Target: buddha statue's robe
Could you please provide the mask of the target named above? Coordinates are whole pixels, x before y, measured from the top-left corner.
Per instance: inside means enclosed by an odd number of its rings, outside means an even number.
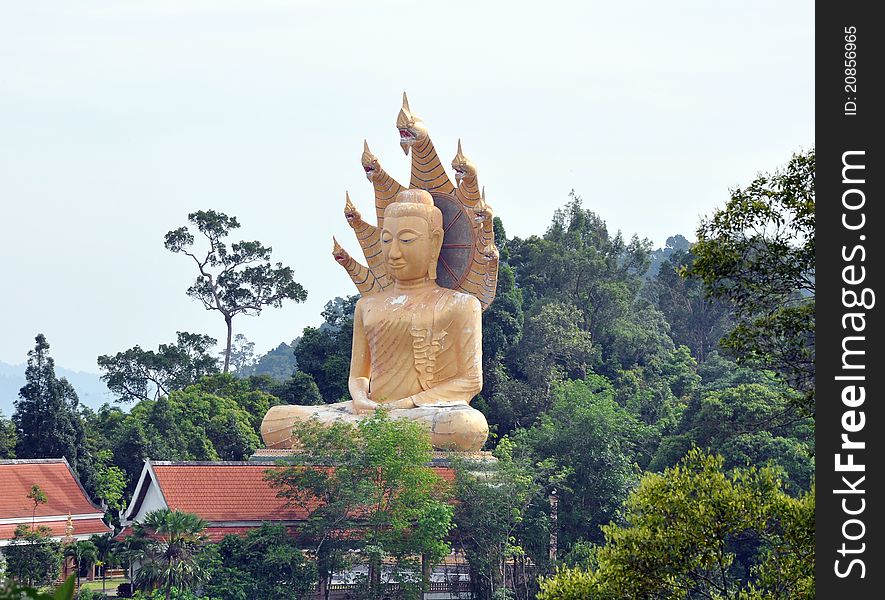
[[[362,375],[368,375],[369,387],[368,400],[389,408],[390,418],[404,418],[421,423],[430,433],[432,443],[435,448],[465,451],[480,450],[488,435],[488,424],[482,413],[470,407],[469,402],[482,389],[481,346],[481,306],[476,297],[433,285],[413,293],[392,287],[380,293],[361,298],[355,308],[350,388],[354,395],[355,381]],[[284,405],[270,408],[262,424],[262,437],[269,448],[286,448],[292,446],[291,429],[296,420],[316,419],[323,424],[339,420],[357,422],[365,416],[349,401],[322,406]]]

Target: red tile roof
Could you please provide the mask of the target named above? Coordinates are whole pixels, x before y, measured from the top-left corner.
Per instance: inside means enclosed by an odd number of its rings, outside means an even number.
[[[47,502],[36,507],[36,517],[74,514],[90,514],[103,512],[100,508],[91,503],[64,459],[36,459],[34,460],[8,460],[0,461],[0,519],[31,517],[34,506],[33,501],[26,497],[34,484],[38,484],[47,497]]]
[[[298,506],[286,506],[286,500],[276,497],[277,489],[270,486],[264,479],[266,470],[284,468],[260,463],[213,463],[209,464],[152,462],[151,466],[169,508],[194,513],[210,522],[265,521],[291,521],[304,520],[309,513]],[[447,481],[454,479],[454,472],[451,468],[433,467]],[[307,507],[312,511],[315,505]]]
[[[101,519],[81,519],[72,521],[74,528],[72,535],[77,536],[83,535],[102,534],[112,531]],[[35,523],[36,527],[48,527],[51,531],[50,535],[54,537],[64,537],[66,534],[67,518],[61,520]],[[5,524],[0,526],[0,539],[12,539],[18,524]],[[24,525],[30,527],[30,522]]]
[[[152,463],[152,467],[169,508],[194,513],[210,522],[229,521],[272,521],[303,520],[309,514],[298,506],[286,507],[286,500],[276,497],[277,490],[269,485],[264,479],[265,471],[269,465],[255,464],[201,465],[197,464],[162,464]]]

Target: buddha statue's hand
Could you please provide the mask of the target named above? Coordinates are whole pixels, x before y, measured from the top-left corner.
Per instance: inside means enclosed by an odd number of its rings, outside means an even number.
[[[411,396],[405,398],[384,404],[385,408],[396,409],[406,409],[415,408],[416,404]]]
[[[371,400],[367,397],[363,395],[356,395],[353,399],[351,405],[352,412],[356,414],[370,413],[375,411],[379,406],[379,404]]]
[[[354,414],[364,414],[374,412],[378,407],[378,403],[374,401],[370,398],[369,381],[368,377],[351,377],[349,380],[349,389],[352,399],[350,407],[350,412]]]

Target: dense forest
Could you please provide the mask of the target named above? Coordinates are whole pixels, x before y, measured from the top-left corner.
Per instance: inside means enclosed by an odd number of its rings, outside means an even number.
[[[521,567],[541,576],[542,598],[697,598],[728,597],[813,598],[814,348],[814,152],[795,154],[784,167],[731,192],[731,199],[700,224],[694,245],[681,235],[670,238],[665,249],[653,251],[650,241],[609,231],[603,217],[573,192],[542,234],[521,238],[506,235],[506,220],[494,219],[500,258],[497,298],[483,316],[483,389],[472,405],[485,414],[493,431],[487,446],[500,459],[496,494],[462,477],[453,492],[461,498],[450,540],[470,561],[477,597],[492,598]],[[347,399],[354,296],[327,302],[321,326],[280,334],[289,341],[259,357],[244,336],[233,337],[222,369],[213,338],[197,333],[169,332],[170,342],[152,351],[137,346],[97,358],[106,384],[119,400],[94,411],[79,404],[73,387],[55,374],[47,340],[40,334],[29,356],[26,379],[10,419],[0,415],[0,458],[67,457],[86,488],[115,521],[133,490],[144,460],[246,460],[261,444],[258,426],[272,405],[332,403]],[[506,592],[525,599],[539,594],[536,578],[526,578]]]

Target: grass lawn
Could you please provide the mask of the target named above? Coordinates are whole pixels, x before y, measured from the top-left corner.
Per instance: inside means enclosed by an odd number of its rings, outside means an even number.
[[[123,583],[127,583],[129,581],[124,577],[122,578],[119,577],[115,578],[109,578],[105,580],[106,593],[109,595],[115,595],[117,586]],[[102,583],[101,579],[97,579],[94,581],[86,581],[85,579],[81,579],[81,588],[88,588],[94,591],[102,592]]]

